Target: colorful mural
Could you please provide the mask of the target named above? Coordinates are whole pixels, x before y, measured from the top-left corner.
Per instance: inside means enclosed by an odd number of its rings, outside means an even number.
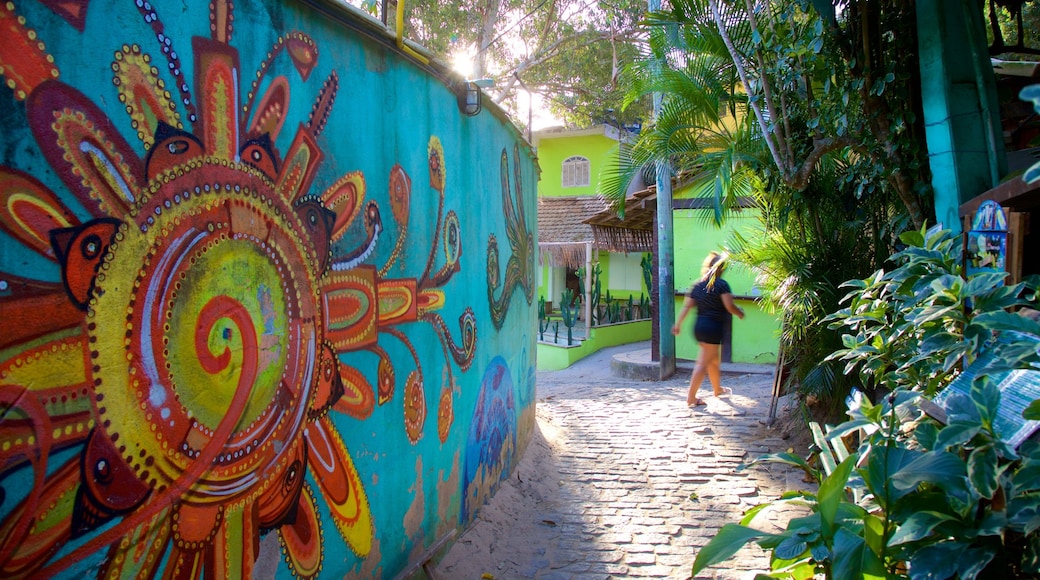
[[[534,288],[534,245],[532,233],[528,228],[522,203],[523,193],[519,152],[517,147],[514,152],[515,201],[510,189],[508,155],[504,149],[501,153],[501,181],[503,213],[505,217],[507,238],[512,252],[507,262],[504,282],[501,293],[497,299],[494,294],[499,288],[499,278],[500,274],[498,241],[493,234],[488,241],[487,262],[488,299],[495,328],[501,329],[513,294],[517,287],[522,288],[528,305],[532,304]]]
[[[489,497],[493,488],[501,478],[502,471],[512,463],[511,459],[516,450],[516,416],[511,375],[508,366],[503,358],[497,356],[488,366],[481,384],[478,400],[466,447],[467,452],[463,483],[465,492],[464,514],[469,515]]]
[[[184,36],[185,21],[172,22],[148,1],[118,3],[151,32],[151,44],[126,41],[107,63],[81,62],[109,79],[125,119],[112,114],[112,103],[63,80],[64,69],[15,2],[0,6],[0,70],[6,85],[2,107],[24,116],[27,132],[0,137],[30,152],[23,156],[5,154],[0,170],[0,321],[0,577],[51,577],[85,569],[100,577],[251,577],[264,533],[278,534],[284,570],[293,576],[316,577],[327,565],[328,525],[355,556],[337,569],[340,576],[370,555],[369,569],[398,569],[410,546],[378,553],[379,526],[401,526],[401,521],[380,521],[368,496],[380,478],[358,469],[348,447],[375,410],[396,401],[403,414],[391,422],[384,413],[372,431],[399,429],[413,447],[425,438],[428,398],[435,404],[437,445],[449,443],[457,416],[480,423],[480,432],[516,438],[511,392],[506,416],[467,390],[460,378],[477,360],[477,311],[448,298],[446,290],[461,271],[465,220],[446,199],[447,161],[440,137],[427,137],[423,184],[414,186],[405,165],[393,164],[384,187],[372,186],[363,170],[324,170],[342,137],[325,136],[342,87],[335,66],[314,91],[297,90],[318,68],[319,42],[303,31],[281,32],[250,67],[232,39],[238,19],[230,0],[208,4],[207,36]],[[507,236],[512,249],[502,300],[490,299],[490,319],[500,328],[512,289],[519,284],[531,302],[532,236],[524,220],[520,150],[513,150],[517,200],[510,199],[505,152],[502,161]],[[96,2],[36,2],[32,11],[47,30],[89,30],[87,14]],[[423,360],[440,366],[441,388],[428,396]],[[298,94],[313,95],[305,118],[296,118]],[[508,469],[500,455],[478,461]],[[18,167],[20,158],[45,160],[45,176],[37,162]],[[365,456],[387,455],[365,440]],[[454,330],[441,312],[458,317]],[[413,209],[418,194],[425,212]]]

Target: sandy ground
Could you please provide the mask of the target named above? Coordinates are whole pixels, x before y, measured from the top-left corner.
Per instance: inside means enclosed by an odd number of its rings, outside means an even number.
[[[634,388],[646,393],[648,399],[675,396],[675,406],[684,408],[686,373],[682,372],[670,381],[659,383],[642,383],[613,377],[610,372],[610,357],[621,347],[602,351],[565,370],[538,374],[538,426],[517,468],[486,505],[481,508],[474,522],[461,535],[437,565],[437,577],[443,579],[569,578],[648,577],[687,578],[695,549],[689,549],[689,560],[670,569],[659,566],[635,569],[630,567],[597,568],[595,572],[568,573],[565,569],[554,571],[559,550],[576,550],[573,546],[562,548],[561,528],[571,511],[565,504],[574,498],[567,495],[565,481],[571,474],[561,471],[561,452],[567,451],[568,437],[559,424],[558,403],[581,385],[606,385],[604,389]],[[737,387],[753,385],[757,400],[753,412],[764,416],[763,405],[767,406],[771,377],[759,375],[728,379]],[[786,445],[786,436],[762,425],[755,419],[746,422],[753,425],[746,437],[750,439],[772,438],[775,444]],[[775,480],[775,485],[765,484],[771,492],[797,484],[791,473],[777,472],[768,476]],[[738,415],[745,414],[735,405],[729,408],[721,399],[717,409],[709,396],[709,407],[698,410],[715,419],[727,409]],[[750,578],[746,571],[742,575],[709,574],[713,578]],[[610,396],[597,394],[596,387],[585,387],[584,397]]]

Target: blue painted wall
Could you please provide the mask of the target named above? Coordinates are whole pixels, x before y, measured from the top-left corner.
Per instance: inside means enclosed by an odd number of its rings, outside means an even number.
[[[393,577],[451,529],[466,525],[518,460],[534,426],[533,252],[536,176],[532,154],[505,115],[491,107],[473,118],[459,113],[453,74],[401,54],[376,23],[331,2],[83,2],[22,2],[0,6],[0,326],[0,577],[345,577]]]

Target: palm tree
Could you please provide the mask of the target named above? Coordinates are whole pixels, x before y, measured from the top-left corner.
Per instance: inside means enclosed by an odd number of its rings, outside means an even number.
[[[839,284],[877,269],[890,253],[890,243],[908,222],[907,211],[894,191],[863,173],[865,154],[856,148],[815,148],[812,106],[790,104],[782,109],[789,116],[775,121],[775,128],[785,137],[780,147],[810,155],[809,171],[794,183],[775,162],[776,139],[765,140],[760,119],[767,113],[751,114],[752,105],[731,54],[733,42],[752,47],[755,32],[740,11],[724,15],[728,39],[722,36],[716,18],[708,18],[708,0],[679,0],[674,11],[649,15],[650,42],[644,58],[626,67],[624,78],[629,91],[625,102],[633,102],[655,91],[665,95],[656,121],[631,146],[622,144],[616,163],[602,175],[603,191],[620,210],[631,176],[658,161],[668,161],[676,176],[697,196],[711,201],[710,221],[720,224],[739,200],[752,198],[761,214],[761,230],[755,238],[737,237],[732,240],[736,258],[758,272],[763,295],[784,321],[780,344],[790,364],[791,380],[801,394],[821,400],[825,413],[838,409],[853,385],[840,368],[822,361],[841,346],[840,336],[820,323],[825,316],[838,309]],[[845,115],[854,118],[856,101],[852,100]],[[699,9],[700,18],[689,18],[689,11]]]

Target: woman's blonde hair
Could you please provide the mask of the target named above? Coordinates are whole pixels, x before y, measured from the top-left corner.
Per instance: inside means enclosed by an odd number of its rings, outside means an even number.
[[[707,281],[707,288],[713,288],[715,281],[721,277],[726,268],[728,259],[728,254],[724,252],[710,251],[702,264],[701,273],[701,279]]]

